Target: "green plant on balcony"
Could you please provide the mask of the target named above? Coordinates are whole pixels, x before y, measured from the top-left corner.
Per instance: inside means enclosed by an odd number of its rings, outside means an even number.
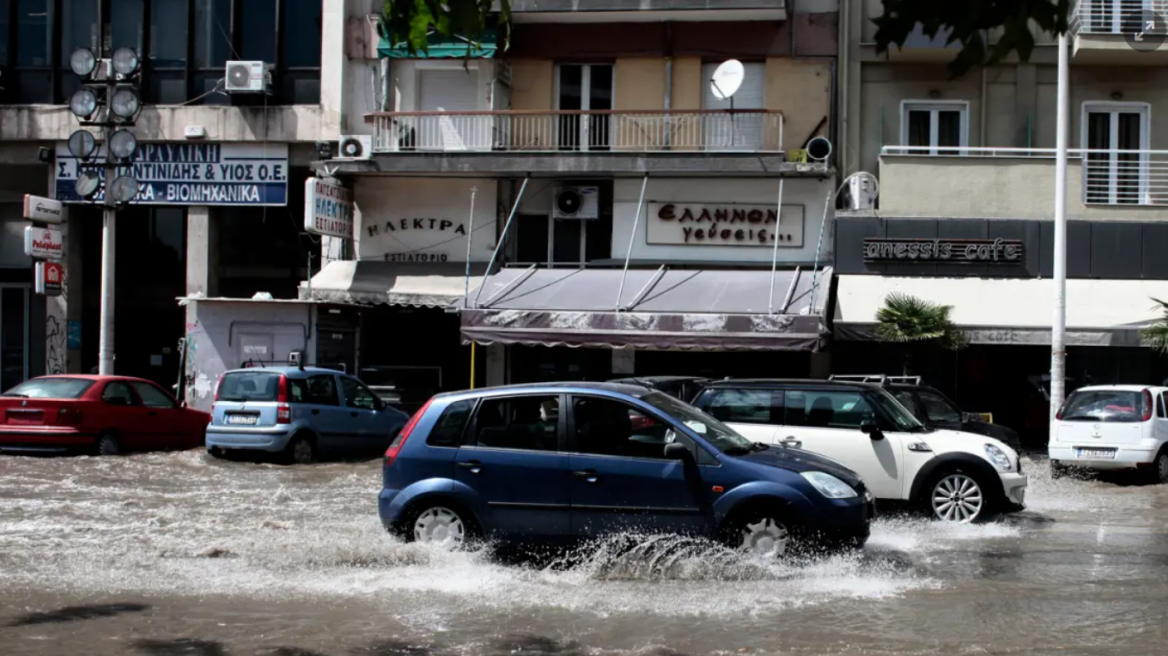
[[[883,306],[876,314],[877,323],[875,333],[878,339],[887,342],[903,344],[934,344],[950,350],[958,350],[966,346],[965,336],[949,317],[953,306],[936,304],[910,295],[894,292],[887,295]],[[911,353],[907,349],[904,356],[903,375],[910,375]]]
[[[1160,312],[1161,317],[1140,330],[1140,337],[1143,344],[1159,354],[1168,354],[1168,303],[1159,299],[1151,298],[1156,304],[1155,309]]]

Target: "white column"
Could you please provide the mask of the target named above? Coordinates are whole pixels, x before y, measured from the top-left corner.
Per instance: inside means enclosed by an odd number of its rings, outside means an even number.
[[[1066,193],[1069,97],[1068,47],[1066,33],[1058,36],[1058,74],[1057,95],[1058,99],[1056,129],[1056,171],[1054,209],[1054,304],[1052,322],[1050,420],[1053,421],[1065,398],[1065,367],[1066,363],[1065,342],[1066,320],[1066,235],[1067,231],[1066,216]]]

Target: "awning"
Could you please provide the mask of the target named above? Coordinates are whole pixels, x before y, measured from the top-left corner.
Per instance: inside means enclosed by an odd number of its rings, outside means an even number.
[[[1050,345],[1054,296],[1053,281],[1048,279],[991,279],[969,278],[891,277],[871,275],[841,275],[838,282],[833,330],[838,339],[872,340],[877,313],[889,293],[898,292],[936,303],[953,306],[951,317],[973,344]],[[1168,300],[1168,281],[1071,279],[1067,281],[1067,344],[1087,346],[1140,346],[1138,330],[1160,317],[1152,297]]]
[[[428,34],[428,53],[419,52],[414,55],[410,55],[404,43],[392,44],[384,37],[380,39],[378,50],[380,57],[397,59],[418,58],[434,59],[445,58],[466,58],[471,40],[458,35],[444,36],[434,30]],[[497,50],[497,26],[488,25],[485,29],[478,47],[471,48],[470,58],[494,58]]]
[[[310,285],[301,283],[301,297],[319,301],[354,304],[382,304],[423,307],[446,307],[466,294],[465,264],[429,264],[374,261],[332,261],[313,277]],[[470,290],[476,290],[486,266],[471,264]]]
[[[475,308],[475,292],[461,303],[463,342],[582,347],[717,350],[765,350],[818,351],[826,333],[823,316],[832,270],[821,269],[816,277],[815,309],[811,308],[812,271],[778,271],[774,277],[773,312],[768,311],[771,271],[681,270],[673,271],[629,270],[618,309],[621,270],[506,269],[487,279]]]

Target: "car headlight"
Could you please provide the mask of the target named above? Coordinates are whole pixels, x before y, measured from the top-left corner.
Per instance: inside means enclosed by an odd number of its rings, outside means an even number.
[[[1010,458],[1003,450],[996,446],[991,444],[985,444],[984,448],[988,459],[996,466],[1004,471],[1010,471],[1014,468]]]
[[[835,476],[823,472],[813,471],[808,472],[802,472],[800,475],[816,488],[823,495],[828,498],[835,499],[845,499],[857,497],[857,492],[849,485]]]

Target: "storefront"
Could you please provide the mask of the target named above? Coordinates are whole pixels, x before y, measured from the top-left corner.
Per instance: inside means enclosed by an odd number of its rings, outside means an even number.
[[[784,181],[779,212],[780,186],[778,179],[620,178],[606,181],[566,179],[534,181],[519,203],[516,224],[506,239],[506,265],[461,304],[462,342],[506,348],[502,356],[489,363],[491,379],[519,382],[542,380],[597,380],[626,375],[686,374],[716,376],[806,376],[822,365],[827,333],[824,316],[832,270],[816,259],[816,252],[830,253],[830,234],[820,243],[823,205],[833,183],[815,178],[792,178]],[[566,217],[559,200],[565,189],[595,196],[576,217]]]
[[[301,288],[301,297],[333,306],[320,314],[318,354],[350,364],[366,383],[405,409],[417,408],[436,392],[470,386],[472,349],[459,343],[459,316],[451,305],[478,287],[494,249],[498,218],[498,180],[490,179],[444,178],[361,177],[354,182],[356,260],[332,261]],[[478,385],[486,381],[483,363],[487,354],[479,354]]]
[[[840,217],[836,226],[836,281],[833,316],[833,371],[840,374],[901,373],[907,355],[913,372],[949,394],[968,411],[992,412],[996,421],[1015,428],[1032,441],[1045,440],[1048,408],[1041,392],[1041,377],[1049,373],[1053,292],[1053,223],[1036,221],[945,219],[887,219]],[[1070,221],[1068,234],[1067,330],[1069,387],[1092,383],[1161,384],[1168,375],[1168,360],[1141,346],[1139,330],[1162,316],[1154,299],[1168,299],[1168,263],[1159,252],[1159,244],[1168,243],[1168,226],[1146,223]],[[966,334],[970,347],[956,352],[874,343],[876,316],[888,294],[897,292],[951,307],[951,318]]]

